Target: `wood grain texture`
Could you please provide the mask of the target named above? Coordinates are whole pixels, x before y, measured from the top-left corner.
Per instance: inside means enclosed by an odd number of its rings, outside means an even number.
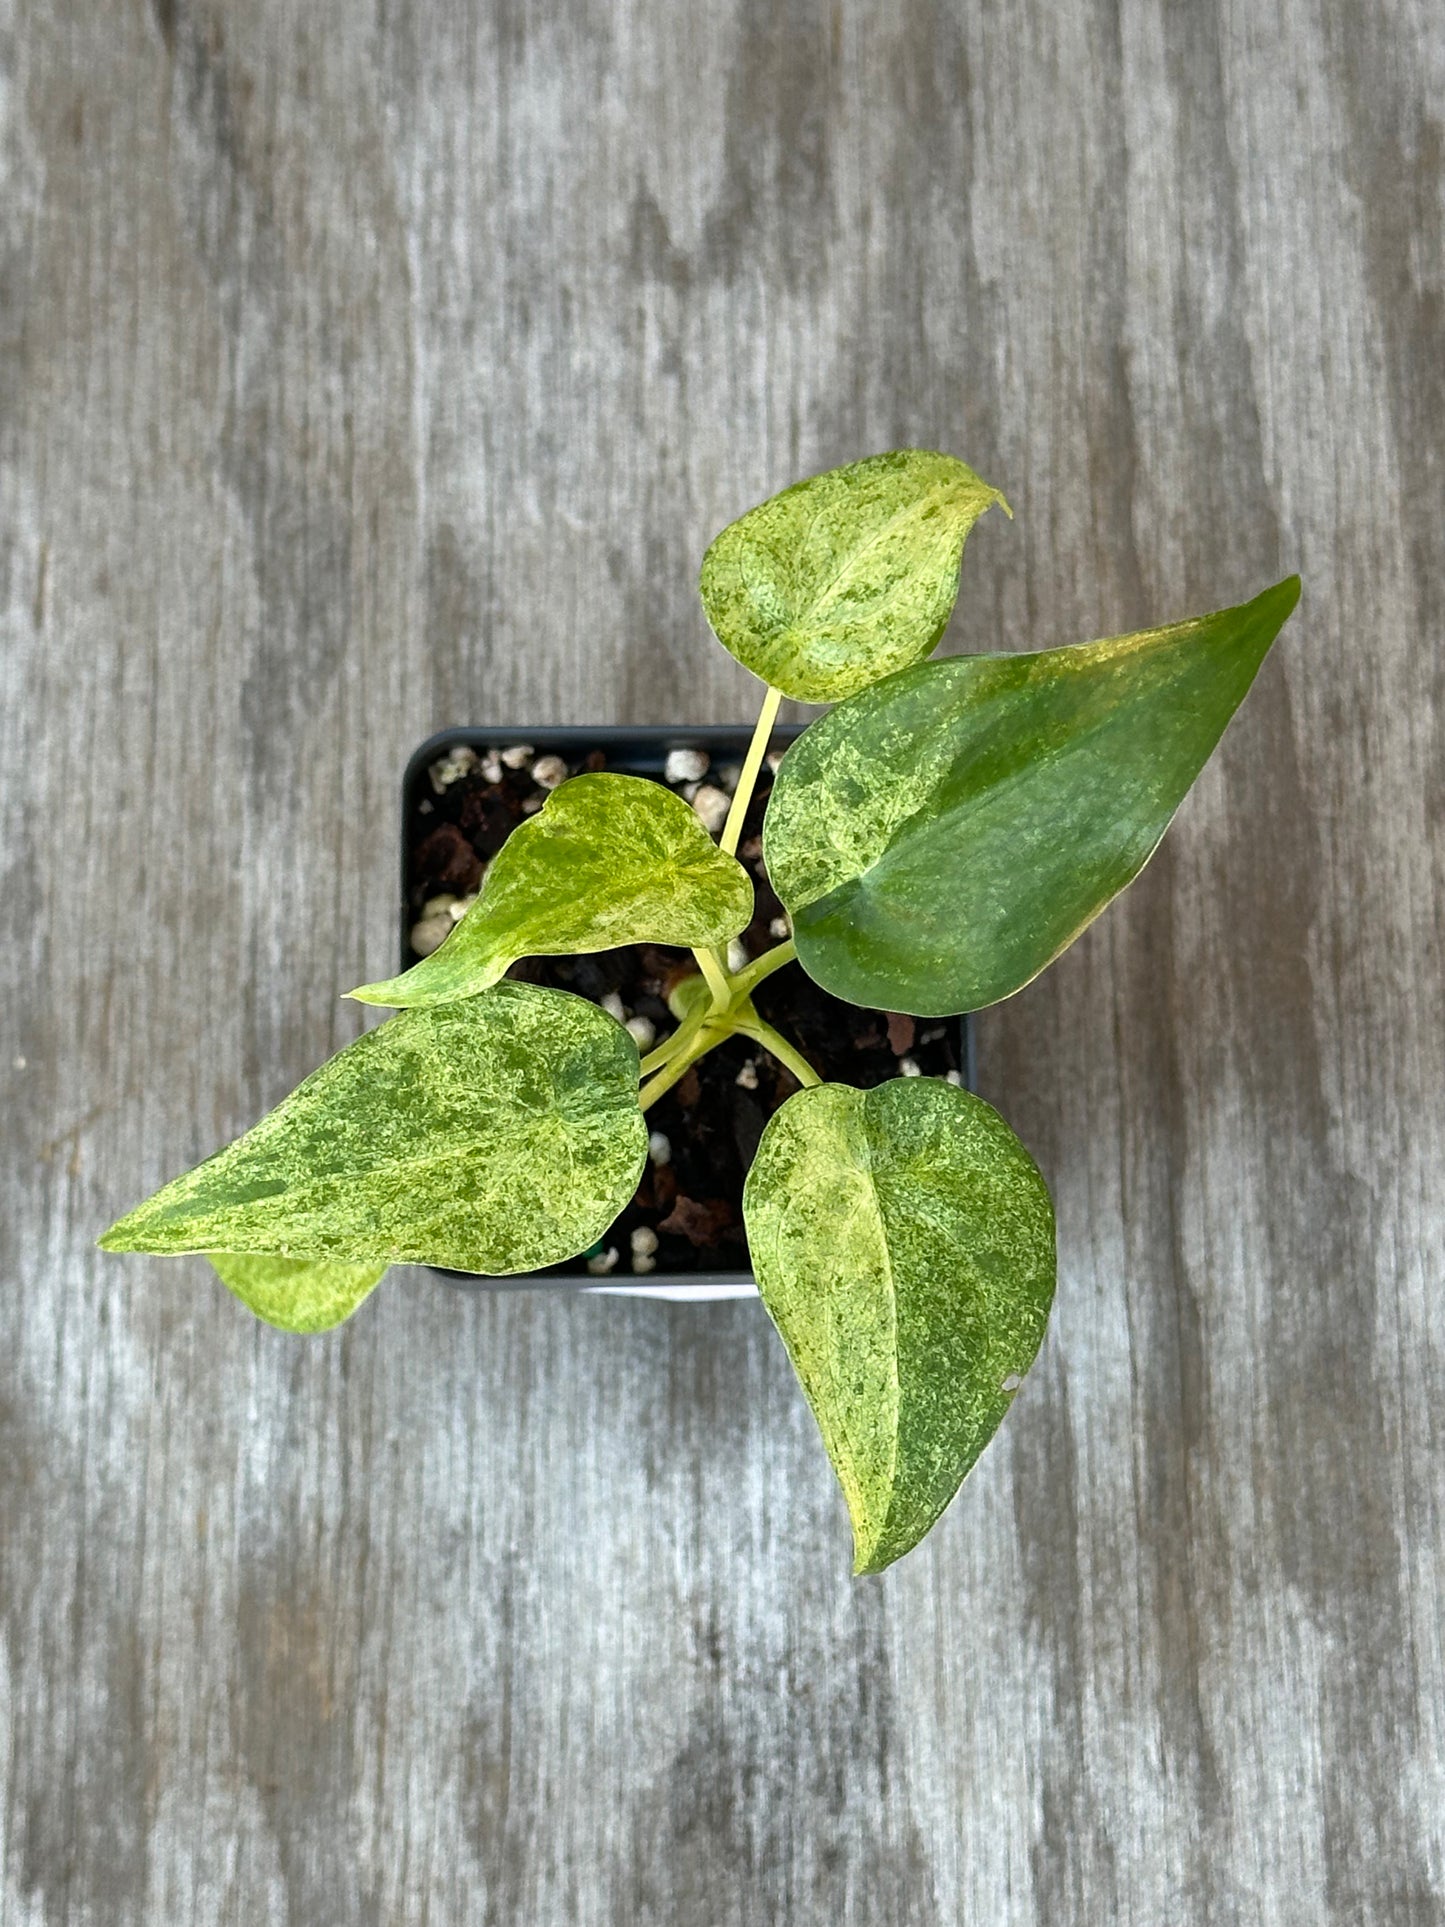
[[[1426,1926],[1445,1921],[1442,795],[1445,23],[1432,0],[720,1],[706,8],[657,0],[0,0],[0,849],[8,994],[0,1011],[0,1917],[7,1927],[150,1923],[706,1924]],[[363,1021],[337,993],[391,969],[397,774],[414,741],[450,721],[740,719],[753,685],[706,636],[693,581],[704,543],[738,511],[804,472],[909,441],[957,450],[1014,503],[971,537],[951,646],[1047,646],[1237,601],[1297,566],[1306,601],[1145,877],[1052,972],[981,1024],[984,1081],[1055,1185],[1064,1261],[1051,1337],[1003,1432],[927,1546],[879,1581],[850,1580],[845,1516],[786,1361],[758,1310],[453,1295],[418,1273],[395,1276],[341,1335],[302,1343],[251,1324],[196,1263],[102,1259],[90,1239],[122,1207],[250,1122]]]

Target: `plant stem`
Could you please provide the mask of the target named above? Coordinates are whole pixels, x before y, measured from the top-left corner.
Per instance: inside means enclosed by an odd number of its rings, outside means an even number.
[[[745,1035],[777,1059],[806,1088],[824,1081],[799,1051],[761,1018],[744,994],[724,1013],[710,1011],[688,1021],[641,1064],[644,1080],[639,1091],[639,1106],[644,1112],[685,1075],[690,1066],[734,1034]],[[779,965],[789,960],[779,957]]]
[[[694,948],[692,953],[712,994],[713,1010],[720,1014],[728,1008],[732,995],[728,977],[714,952],[709,949]]]
[[[640,1075],[644,1079],[667,1062],[690,1041],[712,1013],[705,1008],[695,1012],[682,1021],[676,1030],[658,1044],[654,1049],[640,1060]]]
[[[679,1081],[692,1064],[734,1033],[746,1035],[778,1059],[805,1088],[823,1081],[804,1057],[759,1016],[749,1000],[754,987],[796,957],[795,943],[789,939],[772,948],[735,975],[729,975],[720,953],[698,946],[692,952],[711,995],[711,1008],[696,1012],[640,1061],[639,1105],[644,1112]],[[770,686],[765,695],[720,841],[721,850],[735,856],[744,821],[781,702],[781,692]]]
[[[777,970],[796,959],[796,946],[791,938],[762,954],[730,980],[732,1001],[736,1002],[749,996],[754,988]]]
[[[749,1008],[745,1014],[732,1013],[732,1029],[760,1045],[783,1064],[805,1088],[821,1084],[823,1080],[797,1049]]]
[[[752,797],[758,774],[778,713],[782,692],[770,686],[766,692],[720,841],[720,847],[726,854],[736,854],[747,809]]]
[[[677,1051],[639,1090],[639,1105],[644,1112],[684,1076],[692,1063],[707,1053],[730,1034],[733,1027],[730,1020],[719,1026],[705,1020],[686,1046]]]

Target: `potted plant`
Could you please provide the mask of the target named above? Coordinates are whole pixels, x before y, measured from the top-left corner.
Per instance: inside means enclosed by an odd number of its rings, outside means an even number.
[[[819,1070],[763,1013],[767,984],[791,969],[845,1003],[935,1025],[1009,997],[1045,968],[1144,866],[1299,597],[1293,576],[1241,606],[1136,634],[1035,653],[928,660],[953,609],[966,535],[1000,494],[951,456],[904,449],[799,482],[723,530],[703,559],[701,597],[717,637],[767,688],[715,839],[693,800],[642,773],[530,767],[547,798],[502,838],[481,886],[411,925],[421,957],[400,975],[351,994],[398,1013],[333,1057],[252,1130],[118,1220],[100,1241],[109,1251],[204,1252],[227,1285],[262,1317],[291,1331],[322,1331],[350,1315],[395,1261],[487,1276],[520,1275],[595,1250],[633,1199],[650,1161],[650,1113],[717,1049],[742,1038],[796,1081],[761,1130],[741,1201],[753,1275],[807,1395],[850,1509],[857,1572],[882,1570],[929,1531],[1000,1422],[1040,1346],[1055,1284],[1054,1216],[1043,1176],[1003,1119],[955,1077],[901,1074],[866,1087]],[[594,956],[637,944],[687,949],[697,968],[665,984],[669,1026],[644,1043],[614,1006],[511,973],[531,959]],[[779,761],[762,823],[761,856],[787,928],[758,956],[728,950],[755,921],[757,883],[737,854],[783,696],[834,706],[799,735]]]

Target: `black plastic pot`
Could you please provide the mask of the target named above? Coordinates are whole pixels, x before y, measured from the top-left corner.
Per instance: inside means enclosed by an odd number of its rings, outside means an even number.
[[[660,780],[670,751],[694,748],[707,751],[715,764],[742,761],[752,735],[749,726],[722,725],[691,728],[591,726],[536,728],[464,727],[436,733],[419,747],[406,766],[402,793],[401,957],[404,968],[417,960],[409,939],[414,916],[411,830],[421,803],[430,795],[429,769],[453,747],[468,747],[480,755],[520,743],[530,744],[538,755],[555,754],[574,764],[595,749],[604,753],[608,770]],[[749,1271],[655,1271],[642,1280],[625,1275],[598,1277],[588,1272],[579,1258],[575,1271],[518,1274],[494,1278],[437,1269],[436,1275],[458,1289],[565,1289],[698,1301],[755,1294],[756,1287]],[[973,1036],[969,1018],[959,1016],[956,1054],[967,1087],[974,1088]],[[780,725],[774,730],[773,746],[784,747],[802,733],[800,725]]]

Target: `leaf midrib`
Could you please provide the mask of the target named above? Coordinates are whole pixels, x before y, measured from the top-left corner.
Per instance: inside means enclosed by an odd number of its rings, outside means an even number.
[[[519,958],[536,952],[528,948],[527,930],[540,924],[546,937],[555,938],[556,932],[545,929],[548,915],[561,915],[565,906],[522,901],[516,907],[499,906],[495,892],[489,906],[485,882],[474,911],[480,914],[468,937],[475,946],[475,962],[468,966],[465,947],[455,967],[464,971],[484,961],[489,965],[505,958],[504,969]],[[607,929],[640,913],[638,898],[647,896],[659,873],[656,860],[639,858],[632,868],[635,881],[627,882],[625,870],[621,876],[588,878],[586,888],[570,901]],[[717,861],[725,855],[709,841],[705,846],[664,853],[676,876],[716,885],[719,898],[723,894],[724,877],[730,885],[733,873]],[[660,906],[660,915],[675,910],[684,893],[673,890]],[[673,937],[645,935],[624,937],[621,942],[642,941],[673,942]],[[523,949],[511,948],[520,936]],[[735,866],[746,884],[746,872]],[[488,921],[489,909],[495,921]]]
[[[863,1092],[859,1106],[864,1156],[863,1168],[879,1229],[884,1264],[886,1271],[892,1330],[889,1371],[892,1394],[892,1421],[890,1432],[887,1484],[888,1499],[868,1550],[870,1554],[882,1543],[883,1532],[894,1502],[901,1430],[900,1325],[897,1280],[889,1239],[887,1222],[874,1172],[875,1139],[882,1135],[872,1121],[869,1093]]]
[[[899,849],[921,833],[914,828],[921,816],[939,823],[967,814],[983,796],[996,797],[1025,782],[1031,782],[1082,749],[1092,739],[1118,723],[1118,706],[1102,713],[1084,728],[1072,728],[1065,742],[1030,757],[1006,775],[943,811],[932,807],[940,789],[946,785],[966,749],[949,756],[942,781],[935,782],[905,815],[890,829],[883,845],[869,862],[848,873],[799,907],[809,911],[839,891],[864,884],[871,875],[887,866]],[[1058,652],[1037,651],[1015,656],[994,652],[965,659],[970,665],[1003,662],[1030,665]],[[1110,644],[1126,639],[1135,645],[1134,653],[1161,641],[1159,631],[1146,631],[1125,639],[1105,639]],[[1008,692],[1010,707],[1027,701],[1028,678]],[[1081,653],[1101,649],[1102,643],[1071,645]],[[1092,665],[1080,664],[1076,673],[1083,673]],[[1128,707],[1138,707],[1138,699],[1133,697]],[[1175,625],[1180,629],[1195,625]]]
[[[282,1196],[302,1209],[312,1208],[312,1202],[329,1187],[361,1181],[376,1174],[404,1176],[423,1174],[435,1166],[454,1167],[458,1162],[483,1152],[490,1138],[480,1134],[456,1140],[436,1151],[415,1156],[406,1156],[351,1171],[339,1170],[248,1202],[262,1204]],[[559,1110],[546,1110],[496,1128],[490,1137],[502,1136],[529,1148],[537,1127],[562,1124],[569,1156],[575,1153],[579,1122]],[[245,1210],[246,1205],[215,1204],[201,1208],[208,1217],[227,1210]],[[525,1156],[507,1158],[504,1163],[509,1170],[526,1161]],[[620,1104],[606,1106],[598,1116],[628,1107]],[[184,1210],[197,1213],[195,1202],[185,1201]],[[208,1247],[198,1246],[189,1249],[204,1251]],[[429,1217],[425,1223],[434,1224],[437,1219]],[[357,1262],[363,1261],[365,1254],[358,1254]],[[349,1257],[335,1262],[353,1262]],[[179,1215],[182,1207],[178,1204],[175,1215]],[[519,1128],[531,1123],[532,1129]],[[218,1250],[235,1248],[216,1246]]]
[[[946,499],[951,495],[965,493],[968,485],[960,481],[955,483],[937,482],[923,494],[900,507],[860,545],[854,549],[841,569],[827,581],[806,607],[792,621],[789,629],[797,629],[801,624],[816,618],[824,601],[861,566],[866,557],[902,523],[919,515],[935,499]],[[980,482],[979,487],[986,494],[985,509],[997,498],[997,493]]]

